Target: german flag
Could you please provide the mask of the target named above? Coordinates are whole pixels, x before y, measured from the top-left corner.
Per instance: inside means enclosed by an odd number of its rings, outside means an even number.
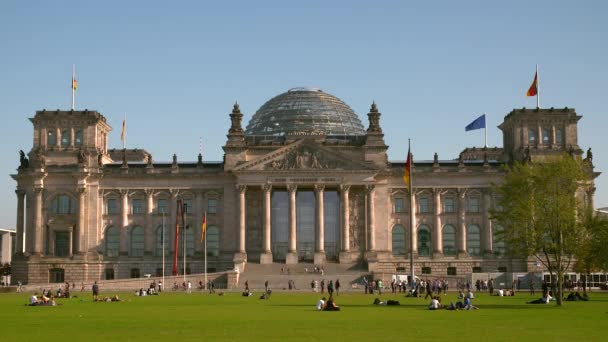
[[[203,218],[201,228],[201,241],[203,241],[204,243],[206,236],[206,232],[207,222],[206,217],[206,213],[205,211]]]
[[[527,97],[536,96],[538,93],[538,70],[535,74],[534,80],[533,81],[531,85],[526,94]]]
[[[411,167],[412,161],[411,154],[409,148],[408,149],[408,153],[406,163],[404,169],[403,178],[405,183],[408,187],[408,189],[411,185]]]

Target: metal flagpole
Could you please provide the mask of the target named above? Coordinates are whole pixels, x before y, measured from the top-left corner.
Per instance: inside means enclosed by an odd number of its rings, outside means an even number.
[[[411,172],[413,164],[413,159],[411,155],[411,139],[408,139],[408,159],[410,159],[410,166],[408,171],[409,175],[409,179],[408,190],[410,198],[410,251],[411,279],[411,283],[412,289],[415,283],[414,264],[414,245],[413,241],[414,231],[414,213],[412,185],[413,180],[412,177],[412,172]]]
[[[186,226],[183,218],[185,213],[184,212],[185,207],[184,207],[182,203],[182,226],[184,227],[184,231],[182,239],[183,247],[183,278],[185,283],[186,281],[186,252],[187,238],[187,234],[186,229],[187,231],[187,226]]]
[[[539,71],[538,64],[536,64],[536,81],[537,79],[536,85],[537,95],[536,93],[537,99],[537,108],[540,108],[540,94],[539,79],[540,79],[539,75]]]
[[[75,73],[75,64],[73,64],[73,71],[71,83],[72,95],[72,104],[71,109],[74,110],[75,106],[75,91],[74,87]]]
[[[206,224],[205,222],[205,229],[203,233],[204,245],[204,272],[205,286],[208,286],[207,271],[207,246],[206,233],[207,229]],[[204,219],[206,222],[206,211],[205,213]]]
[[[166,244],[165,237],[165,216],[164,209],[161,209],[162,219],[162,239],[161,237],[162,245],[162,285],[164,288],[165,284],[165,242]]]
[[[485,112],[484,115],[484,145],[486,149],[488,147],[487,142],[487,117]]]

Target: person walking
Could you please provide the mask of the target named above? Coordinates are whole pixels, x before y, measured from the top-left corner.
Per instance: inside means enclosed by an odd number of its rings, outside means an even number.
[[[339,279],[336,279],[335,286],[336,294],[339,295],[340,287],[341,286],[340,283]]]
[[[330,280],[327,287],[328,293],[331,297],[332,296],[334,291],[334,287],[333,280]]]
[[[191,281],[188,281],[187,284],[187,293],[190,294],[192,293],[192,285]]]
[[[97,301],[99,293],[99,287],[96,281],[95,281],[92,287],[92,293],[94,301]]]
[[[322,279],[320,284],[321,288],[321,293],[323,294],[325,290],[325,279]]]

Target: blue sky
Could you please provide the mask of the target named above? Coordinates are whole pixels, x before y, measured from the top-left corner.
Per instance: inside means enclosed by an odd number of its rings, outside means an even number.
[[[483,130],[465,132],[463,127],[485,111],[488,115],[488,145],[502,146],[502,136],[496,127],[512,108],[535,107],[535,99],[523,96],[532,80],[536,62],[541,66],[541,107],[574,107],[583,118],[579,123],[579,145],[585,150],[592,145],[597,171],[608,171],[604,134],[608,122],[604,100],[607,93],[608,3],[601,1],[423,1],[212,1],[0,1],[0,112],[5,130],[0,139],[0,227],[14,228],[16,207],[15,182],[8,176],[16,171],[19,149],[28,151],[32,145],[32,126],[28,119],[41,109],[70,109],[70,81],[72,64],[76,64],[79,85],[75,109],[96,109],[105,115],[113,129],[109,147],[120,147],[120,125],[125,111],[128,118],[127,147],[148,149],[157,161],[169,160],[174,152],[180,160],[195,160],[202,136],[204,160],[221,160],[232,104],[238,101],[245,116],[244,124],[266,100],[295,86],[315,86],[342,99],[354,109],[367,127],[367,111],[374,100],[382,113],[381,122],[392,160],[405,159],[408,137],[412,139],[415,159],[431,159],[436,151],[442,160],[456,158],[463,147],[483,145]],[[608,182],[603,174],[597,181],[596,206],[608,206]]]

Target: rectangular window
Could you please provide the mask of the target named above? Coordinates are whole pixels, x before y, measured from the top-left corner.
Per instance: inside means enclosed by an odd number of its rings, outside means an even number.
[[[447,270],[447,275],[453,276],[457,275],[457,271],[456,267],[448,267]]]
[[[83,131],[84,130],[80,129],[75,132],[75,145],[77,145],[79,146],[83,144]]]
[[[404,198],[395,198],[394,201],[394,212],[397,213],[401,213],[405,212],[405,203]]]
[[[443,204],[444,210],[442,210],[446,213],[451,213],[455,212],[455,203],[454,198],[450,197],[445,197],[444,200]]]
[[[139,278],[140,276],[140,272],[139,268],[132,268],[130,271],[130,277],[133,278]]]
[[[549,144],[550,142],[549,129],[545,128],[542,128],[542,143],[545,144]]]
[[[422,267],[422,274],[431,274],[431,267]]]
[[[187,200],[183,200],[183,203],[184,213],[190,213],[188,214],[194,213],[194,209],[192,205],[192,200],[190,199],[185,199]]]
[[[501,267],[498,267],[498,272],[507,272],[507,267],[503,266],[499,266]]]
[[[469,198],[468,202],[469,206],[468,211],[472,213],[476,213],[480,212],[480,209],[479,198],[473,197],[471,198]]]
[[[115,199],[108,199],[107,202],[106,209],[106,213],[109,215],[114,215],[119,213],[118,210],[118,201]]]
[[[107,268],[109,269],[105,269],[105,280],[111,280],[115,279],[114,269],[112,268]]]
[[[528,143],[531,145],[535,144],[536,140],[536,135],[533,129],[528,129]]]
[[[69,256],[69,249],[70,236],[70,232],[56,232],[55,235],[55,256],[60,257],[65,257]]]
[[[64,269],[59,268],[49,269],[49,282],[52,283],[63,283],[64,281]]]
[[[428,197],[422,197],[420,198],[419,199],[419,213],[428,213],[430,212],[429,199]]]
[[[482,272],[482,268],[480,267],[472,267],[472,272],[475,273],[480,273]]]
[[[555,143],[559,145],[561,145],[563,141],[562,132],[562,130],[558,128],[558,129],[555,130]]]
[[[143,214],[143,200],[141,199],[133,199],[132,202],[132,214]]]
[[[167,214],[169,213],[168,208],[168,200],[164,199],[158,199],[157,202],[157,213],[161,214],[163,213]]]
[[[216,199],[208,199],[207,204],[207,213],[212,214],[216,214],[217,212],[217,208],[218,200]]]

